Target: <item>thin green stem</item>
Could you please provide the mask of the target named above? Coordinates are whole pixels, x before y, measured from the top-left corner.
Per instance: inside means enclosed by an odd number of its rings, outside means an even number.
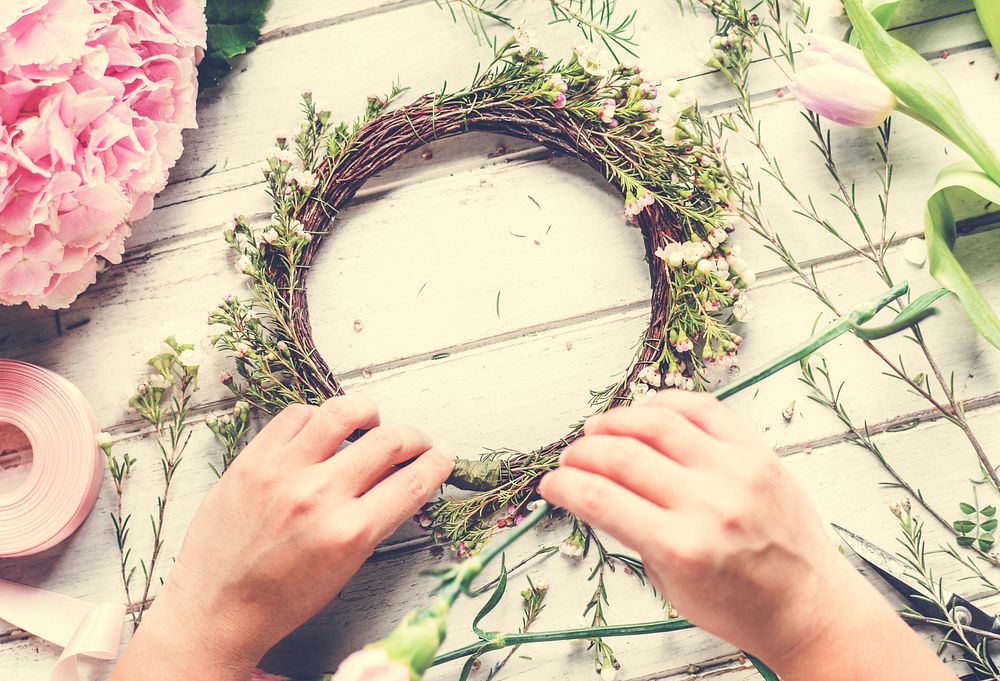
[[[681,617],[659,621],[628,625],[612,625],[551,631],[546,632],[498,634],[488,642],[481,641],[440,655],[433,660],[431,667],[473,655],[478,655],[512,646],[532,643],[638,635],[669,632],[694,628],[692,624]]]

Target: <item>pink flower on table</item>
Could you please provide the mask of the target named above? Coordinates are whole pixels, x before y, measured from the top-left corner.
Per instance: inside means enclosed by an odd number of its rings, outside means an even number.
[[[49,0],[45,3],[34,0],[13,0],[13,7],[5,10],[0,25],[0,70],[6,70],[18,64],[37,64],[47,69],[76,60],[84,53],[93,18],[93,12],[87,0]]]
[[[390,658],[386,650],[380,647],[372,647],[363,649],[350,655],[342,662],[333,678],[333,681],[411,681],[411,675],[408,667]]]
[[[196,64],[202,55],[206,36],[203,0],[2,0],[0,10],[0,304],[64,307],[94,281],[102,261],[120,262],[131,223],[151,213],[154,195],[165,187],[169,170],[182,152],[181,129],[195,126]]]
[[[805,108],[832,121],[854,127],[876,127],[882,124],[896,107],[896,97],[876,76],[860,50],[843,42],[821,36],[811,36],[809,45],[799,58],[804,67],[796,71],[790,90]]]

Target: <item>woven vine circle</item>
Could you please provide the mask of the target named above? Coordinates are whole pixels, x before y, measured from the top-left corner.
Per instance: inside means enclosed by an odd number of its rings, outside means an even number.
[[[250,277],[251,301],[227,298],[211,319],[227,327],[217,345],[235,355],[237,369],[244,382],[228,381],[235,392],[271,413],[293,402],[318,404],[345,391],[314,343],[306,287],[309,270],[338,216],[364,184],[408,154],[432,142],[470,133],[494,133],[526,140],[581,161],[602,174],[624,197],[626,215],[641,229],[650,279],[650,319],[638,351],[617,383],[594,397],[595,409],[602,410],[633,401],[665,385],[693,388],[701,384],[705,364],[731,362],[742,339],[728,328],[727,312],[736,302],[752,276],[735,249],[724,243],[733,224],[728,204],[732,178],[711,129],[674,83],[665,85],[666,97],[634,67],[602,68],[592,55],[577,53],[572,59],[546,67],[541,53],[510,42],[499,50],[496,61],[469,87],[458,92],[424,96],[407,105],[390,109],[392,98],[370,98],[366,115],[353,124],[331,124],[329,113],[317,111],[310,95],[305,100],[306,120],[290,139],[282,139],[263,167],[275,208],[268,228],[260,231],[240,217],[226,238],[241,256],[238,268]],[[475,545],[495,525],[511,521],[535,493],[536,479],[556,465],[559,453],[582,432],[579,423],[562,438],[528,453],[493,450],[477,461],[460,460],[449,482],[474,493],[459,500],[442,499],[428,508],[429,519],[439,537],[456,544]]]
[[[579,135],[588,133],[575,130],[557,116],[551,115],[552,109],[539,111],[513,105],[500,105],[468,115],[464,108],[457,106],[434,107],[431,99],[425,98],[372,120],[358,139],[358,152],[331,172],[320,204],[315,204],[301,216],[301,221],[314,237],[303,250],[299,261],[302,271],[292,298],[297,314],[294,323],[304,354],[313,355],[326,380],[316,386],[325,397],[343,394],[343,388],[314,344],[310,322],[306,281],[310,267],[332,226],[329,215],[343,210],[366,182],[391,166],[405,154],[420,149],[430,142],[475,132],[502,134],[542,144],[550,149],[575,157],[600,172],[603,161],[575,144]],[[665,269],[654,265],[662,262],[653,255],[656,249],[685,238],[663,207],[655,205],[639,214],[637,221],[644,238],[646,254],[650,264],[652,310],[646,337],[659,338],[664,330],[669,300],[669,287]],[[288,271],[280,262],[272,259],[268,273],[277,283],[287,283]],[[640,353],[640,362],[648,363],[656,349],[651,346]],[[627,398],[627,391],[619,395],[620,400]]]

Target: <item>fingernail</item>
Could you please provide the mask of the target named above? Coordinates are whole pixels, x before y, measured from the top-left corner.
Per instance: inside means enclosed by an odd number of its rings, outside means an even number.
[[[449,469],[453,468],[455,464],[456,456],[451,448],[443,446],[436,446],[427,451],[433,453],[445,463],[446,463]]]

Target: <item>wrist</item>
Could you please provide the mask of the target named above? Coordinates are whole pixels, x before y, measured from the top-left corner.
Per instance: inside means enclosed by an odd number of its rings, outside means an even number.
[[[798,587],[785,593],[782,606],[773,613],[765,648],[748,651],[765,662],[783,679],[811,678],[824,660],[829,660],[831,650],[841,649],[845,645],[850,646],[860,627],[880,617],[896,618],[896,614],[882,598],[854,568],[839,555],[833,554],[828,561],[820,563]]]
[[[813,595],[811,604],[797,606],[803,609],[808,626],[800,630],[798,638],[781,650],[760,656],[784,681],[830,681],[850,678],[859,680],[895,678],[955,679],[925,643],[914,634],[877,590],[845,560],[840,556]],[[902,671],[901,660],[906,660],[903,665],[910,673],[895,674],[896,669]]]
[[[168,581],[146,613],[123,658],[124,667],[143,672],[135,678],[147,679],[210,678],[216,681],[247,681],[263,653],[256,650],[251,639],[227,628],[225,619],[216,617],[208,607],[175,587]],[[149,665],[155,665],[157,677],[149,676]],[[128,674],[123,679],[133,678]]]

